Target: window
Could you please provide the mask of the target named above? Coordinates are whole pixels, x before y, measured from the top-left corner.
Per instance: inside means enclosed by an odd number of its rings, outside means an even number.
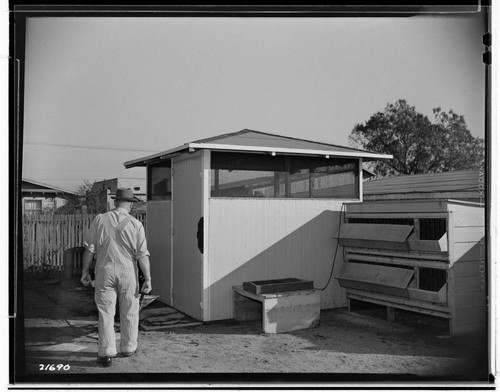
[[[28,214],[33,214],[42,212],[42,200],[25,200],[25,205],[24,203],[25,209],[25,213]]]
[[[359,198],[358,169],[358,159],[331,159],[316,157],[288,156],[275,156],[260,154],[211,152],[211,197],[253,197],[276,198]]]
[[[166,162],[161,165],[156,165],[148,166],[148,189],[147,200],[151,201],[162,200],[171,200],[172,191],[171,190],[172,181],[171,172],[170,161]]]

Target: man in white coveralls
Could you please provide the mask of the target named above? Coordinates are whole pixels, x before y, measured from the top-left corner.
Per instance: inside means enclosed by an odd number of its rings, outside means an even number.
[[[103,214],[96,216],[91,225],[84,242],[85,250],[83,258],[83,264],[81,281],[85,286],[91,283],[89,268],[95,253],[96,256],[95,279],[95,300],[99,313],[98,330],[99,337],[98,346],[98,363],[105,367],[111,366],[112,358],[117,356],[114,326],[114,320],[117,297],[119,304],[121,338],[120,349],[122,356],[128,357],[136,353],[137,347],[139,316],[139,296],[138,263],[145,278],[141,292],[148,293],[152,290],[149,259],[144,229],[142,223],[129,214],[134,201],[139,201],[133,194],[132,189],[118,189],[114,203],[116,208]]]

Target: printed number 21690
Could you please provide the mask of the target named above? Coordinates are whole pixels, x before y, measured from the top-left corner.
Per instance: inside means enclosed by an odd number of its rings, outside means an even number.
[[[39,364],[39,370],[42,371],[62,371],[60,370],[66,371],[70,369],[70,365],[68,364],[43,364]]]

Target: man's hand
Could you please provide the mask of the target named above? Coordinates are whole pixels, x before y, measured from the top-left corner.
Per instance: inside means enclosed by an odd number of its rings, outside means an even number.
[[[89,272],[87,271],[82,271],[82,276],[80,280],[81,282],[84,286],[88,286],[91,282],[91,277]]]
[[[143,284],[141,289],[141,293],[143,293],[148,294],[152,289],[151,280],[145,280]]]

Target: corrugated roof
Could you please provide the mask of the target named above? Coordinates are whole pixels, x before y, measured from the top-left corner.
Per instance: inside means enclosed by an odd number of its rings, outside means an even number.
[[[437,173],[432,173],[417,175],[404,175],[376,180],[366,181],[363,184],[363,194],[367,195],[386,194],[419,193],[448,192],[471,192],[478,191],[479,179],[479,170],[467,170],[465,171],[460,171]]]
[[[357,157],[365,159],[391,159],[392,155],[374,153],[367,151],[325,143],[267,133],[248,129],[245,129],[237,132],[224,134],[209,138],[194,141],[172,149],[156,154],[130,161],[125,162],[125,167],[143,166],[150,162],[167,158],[171,156],[188,150],[197,149],[226,150],[235,151],[272,152],[286,154],[321,155],[341,156],[346,157]]]

